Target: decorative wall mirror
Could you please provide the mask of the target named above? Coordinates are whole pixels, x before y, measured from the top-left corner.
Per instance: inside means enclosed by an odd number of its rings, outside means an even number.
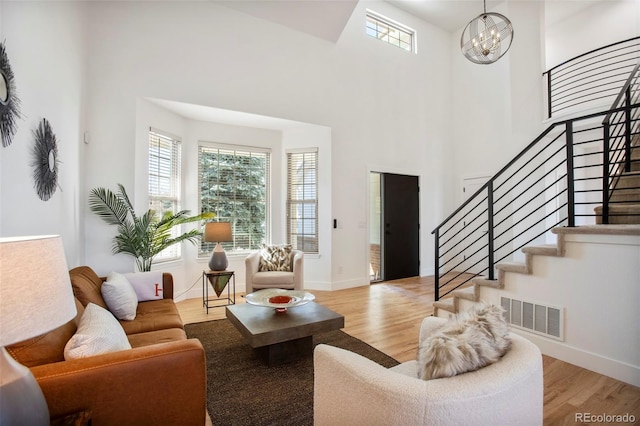
[[[9,89],[8,88],[8,81],[4,73],[0,70],[0,104],[6,105],[8,102]]]
[[[57,141],[50,124],[46,119],[43,119],[38,128],[34,131],[35,141],[33,152],[34,157],[32,164],[34,168],[33,173],[35,189],[39,197],[44,201],[49,200],[56,190],[59,160],[58,155]]]
[[[12,142],[13,136],[17,130],[17,119],[21,117],[19,106],[19,100],[15,88],[14,75],[9,62],[5,49],[4,43],[0,43],[0,134],[2,141],[2,145],[7,148]]]

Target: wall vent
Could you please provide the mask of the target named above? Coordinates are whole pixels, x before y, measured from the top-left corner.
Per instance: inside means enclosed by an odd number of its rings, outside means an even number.
[[[508,323],[517,328],[538,334],[558,340],[564,341],[564,319],[564,308],[548,306],[530,302],[513,299],[505,297],[501,297],[501,305],[505,310],[505,318]]]

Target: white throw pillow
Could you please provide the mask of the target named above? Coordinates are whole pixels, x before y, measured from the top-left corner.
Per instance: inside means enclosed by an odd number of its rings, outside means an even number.
[[[144,272],[126,273],[124,275],[133,288],[137,296],[138,302],[163,299],[163,271],[151,271],[149,272]]]
[[[101,293],[110,311],[120,320],[131,320],[135,319],[138,302],[137,296],[132,286],[125,276],[116,272],[113,272],[108,275],[107,279],[103,284],[101,288]]]
[[[81,317],[77,331],[67,343],[64,350],[64,356],[65,360],[87,357],[110,352],[122,350],[131,349],[131,346],[121,325],[110,312],[95,304],[89,303],[86,307]]]

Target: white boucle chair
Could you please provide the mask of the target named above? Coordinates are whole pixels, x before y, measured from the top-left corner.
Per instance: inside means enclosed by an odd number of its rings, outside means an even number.
[[[259,272],[261,251],[252,252],[245,260],[246,278],[246,295],[256,290],[261,289],[276,288],[292,290],[303,290],[304,278],[304,273],[303,269],[304,263],[304,252],[297,250],[292,250],[291,255],[291,259],[292,271],[269,271]]]
[[[543,385],[542,356],[537,346],[524,338],[511,333],[512,347],[500,361],[475,371],[452,377],[425,381],[417,378],[417,361],[406,362],[388,369],[353,352],[322,344],[314,349],[314,424],[318,426],[392,425],[396,426],[437,425],[448,426],[467,425],[490,426],[543,425]],[[428,317],[423,320],[419,337],[421,341],[446,320],[435,317]]]

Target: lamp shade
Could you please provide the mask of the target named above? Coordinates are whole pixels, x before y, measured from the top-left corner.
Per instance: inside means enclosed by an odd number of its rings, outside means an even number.
[[[231,222],[208,222],[205,224],[204,239],[205,242],[222,242],[233,241],[232,237]]]
[[[62,242],[60,236],[33,236],[25,237],[0,238],[0,348],[38,336],[56,328],[71,320],[77,313]]]

